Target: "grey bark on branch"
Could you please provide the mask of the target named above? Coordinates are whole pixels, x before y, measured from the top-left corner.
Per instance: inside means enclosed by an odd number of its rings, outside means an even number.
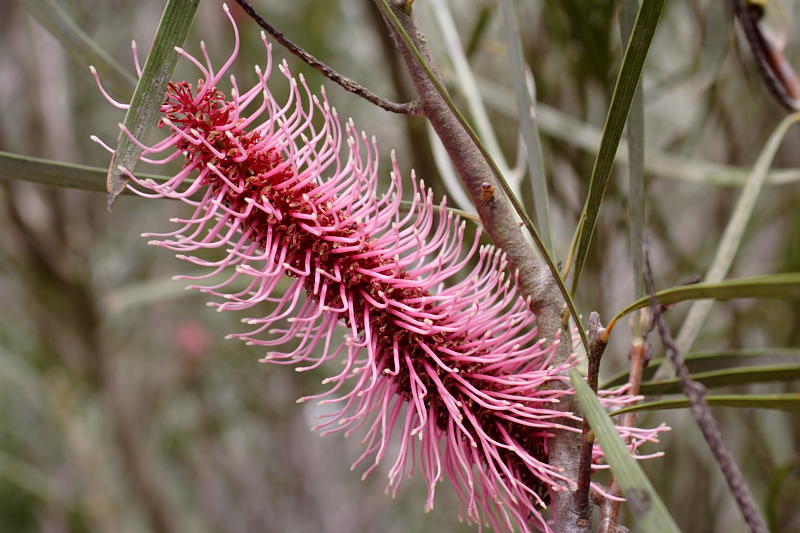
[[[517,270],[521,292],[532,299],[531,308],[538,316],[538,326],[542,336],[551,339],[559,338],[558,359],[564,361],[572,352],[571,336],[562,319],[565,302],[545,263],[538,257],[521,230],[518,218],[509,200],[503,194],[488,163],[429,78],[423,67],[387,18],[382,0],[375,0],[413,81],[422,113],[429,121],[441,140],[475,205],[482,223],[491,241],[506,253],[512,271]],[[580,512],[573,489],[551,491],[551,502],[556,529],[565,533],[589,533],[591,528]],[[579,433],[562,431],[551,441],[549,462],[563,471],[564,475],[573,480],[577,480],[581,437]],[[405,1],[388,0],[389,5],[416,47],[438,75],[424,36],[419,30]],[[565,411],[577,411],[577,404],[571,399],[560,403],[559,408]],[[488,189],[496,192],[489,197],[483,192]]]

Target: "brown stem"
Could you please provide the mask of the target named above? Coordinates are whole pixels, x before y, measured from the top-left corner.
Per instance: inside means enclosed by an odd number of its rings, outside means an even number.
[[[592,457],[594,439],[588,421],[585,417],[582,423],[582,435],[576,497],[578,509],[583,519],[590,524],[591,518],[590,492]],[[607,344],[605,330],[600,322],[598,313],[591,312],[588,323],[588,333],[590,345],[588,360],[587,382],[593,391],[597,393],[600,363]]]
[[[667,354],[676,371],[684,393],[691,404],[691,412],[724,476],[747,524],[753,533],[768,533],[765,524],[737,465],[725,443],[717,423],[705,399],[705,386],[693,380],[680,352],[663,319],[661,307],[658,302],[649,260],[648,250],[645,249],[645,277],[646,287],[652,301],[651,311]]]
[[[645,337],[636,336],[633,341],[630,350],[629,394],[636,397],[639,393],[644,371],[650,359],[649,347]],[[621,502],[608,499],[603,499],[600,505],[600,521],[598,533],[616,533],[620,530],[618,525]],[[621,426],[632,427],[636,425],[637,413],[630,412],[622,415]],[[610,493],[616,496],[623,495],[615,476],[613,477],[609,489]]]
[[[262,28],[283,46],[306,63],[346,90],[388,111],[400,114],[419,114],[419,107],[417,102],[399,103],[387,100],[376,94],[352,79],[342,75],[309,53],[289,39],[257,13],[251,5],[245,0],[235,0],[238,5]]]
[[[571,336],[562,319],[562,311],[565,305],[563,298],[547,267],[537,256],[526,240],[517,222],[517,217],[509,200],[503,195],[490,166],[457,118],[452,112],[423,67],[389,20],[382,0],[374,0],[381,12],[414,84],[422,111],[440,138],[475,205],[483,225],[492,241],[506,253],[511,269],[517,271],[519,285],[523,294],[531,297],[531,307],[538,315],[538,326],[543,337],[561,340],[557,351],[559,362],[565,360],[572,352]],[[549,462],[572,480],[577,480],[580,434],[561,430],[551,441],[549,449]],[[568,533],[585,533],[591,530],[578,512],[574,492],[566,488],[551,493],[554,518],[559,530]],[[405,2],[389,1],[390,8],[419,51],[438,76],[427,44]],[[571,396],[558,405],[564,411],[575,412],[578,408]],[[493,190],[497,193],[487,197],[484,190]]]

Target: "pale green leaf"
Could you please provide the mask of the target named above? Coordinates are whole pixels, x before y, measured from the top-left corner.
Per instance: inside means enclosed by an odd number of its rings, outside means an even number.
[[[158,121],[160,114],[160,106],[164,99],[167,87],[178,59],[178,54],[175,49],[183,44],[190,28],[200,0],[168,0],[164,11],[152,46],[123,123],[135,138],[143,140]],[[128,135],[120,131],[117,149],[111,160],[106,180],[106,186],[108,193],[108,205],[110,209],[115,198],[125,189],[128,179],[122,170],[133,171],[141,153],[141,148],[130,139]]]
[[[506,27],[506,33],[511,65],[511,74],[516,102],[520,132],[525,144],[528,160],[528,169],[531,180],[534,205],[534,215],[545,246],[552,252],[548,186],[545,172],[544,161],[539,133],[535,118],[535,102],[529,89],[527,75],[529,71],[524,59],[518,11],[513,0],[501,0],[500,5]],[[535,83],[531,74],[531,84]]]
[[[705,283],[721,282],[727,275],[740,246],[746,229],[774,158],[781,143],[790,127],[800,120],[800,113],[795,113],[785,118],[773,132],[759,155],[751,174],[746,182],[721,238],[713,259],[704,278]],[[711,302],[695,302],[690,309],[677,335],[676,342],[679,351],[684,353],[690,350],[710,309]]]
[[[570,372],[570,378],[581,407],[597,439],[605,452],[605,458],[618,482],[638,530],[647,533],[679,533],[680,531],[654,488],[635,459],[631,455],[618,433],[614,424],[594,393],[575,369]]]
[[[51,0],[23,0],[24,4],[33,16],[51,35],[57,39],[71,58],[83,69],[88,65],[92,64],[102,72],[106,81],[117,91],[124,91],[129,95],[136,83],[136,79],[129,71],[120,65],[96,42],[91,38],[67,12],[62,2]]]
[[[607,116],[598,155],[595,161],[589,185],[589,191],[574,238],[570,256],[573,272],[572,292],[574,295],[590,247],[599,211],[614,163],[615,157],[650,45],[663,8],[664,0],[644,0],[637,16],[632,35],[627,45],[622,65],[618,75]]]
[[[740,367],[717,370],[692,374],[691,378],[709,388],[757,383],[774,382],[785,382],[800,379],[800,363],[791,365],[771,365]],[[642,382],[640,386],[640,393],[644,395],[657,395],[677,393],[683,392],[680,382],[677,378],[663,380]]]
[[[645,220],[645,129],[644,100],[640,81],[637,86],[631,105],[627,121],[627,128],[626,133],[629,157],[628,168],[628,206],[629,246],[631,258],[634,292],[634,296],[638,298],[645,294],[644,285],[643,251]],[[622,0],[620,7],[620,26],[622,40],[625,46],[630,40],[640,4],[640,0]]]
[[[745,298],[793,299],[800,298],[800,272],[794,272],[750,277],[726,280],[718,283],[700,283],[675,287],[659,291],[655,295],[659,303],[663,305],[677,303],[689,300],[711,299],[722,300]],[[609,331],[623,317],[631,312],[651,305],[651,299],[649,295],[638,300],[619,312],[609,324]]]

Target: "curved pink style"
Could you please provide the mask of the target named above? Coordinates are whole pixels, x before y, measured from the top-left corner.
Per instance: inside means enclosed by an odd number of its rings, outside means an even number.
[[[378,145],[350,121],[343,126],[325,96],[313,96],[302,76],[295,80],[285,62],[276,67],[289,84],[289,98],[280,104],[267,87],[275,69],[266,39],[267,65],[255,70],[259,83],[241,93],[233,76],[229,97],[217,87],[238,54],[238,31],[235,51],[220,70],[179,50],[204,76],[195,87],[186,82],[171,83],[159,125],[168,136],[154,146],[143,146],[143,161],[161,163],[184,157],[183,170],[163,183],[131,177],[131,189],[142,196],[179,199],[195,208],[191,217],[172,220],[180,227],[169,234],[149,234],[153,244],[178,252],[181,259],[209,269],[203,276],[179,276],[197,281],[192,287],[223,299],[210,304],[220,311],[271,310],[267,315],[244,319],[251,331],[229,335],[269,350],[262,361],[296,366],[296,371],[308,371],[334,360],[345,363],[340,372],[325,379],[328,391],[298,401],[314,400],[340,407],[317,427],[326,433],[363,431],[364,454],[354,463],[368,474],[391,453],[389,443],[394,434],[401,442],[388,472],[390,491],[396,492],[403,479],[418,468],[430,488],[425,508],[432,508],[437,484],[447,476],[460,497],[462,517],[479,525],[488,523],[498,531],[552,531],[543,513],[549,490],[560,490],[572,483],[547,463],[548,442],[554,429],[577,431],[565,423],[576,418],[553,407],[569,391],[552,388],[570,364],[552,364],[557,340],[538,339],[535,317],[516,289],[514,277],[505,274],[506,260],[496,248],[479,245],[480,231],[468,238],[464,223],[446,209],[444,201],[436,208],[431,191],[411,175],[410,207],[401,206],[403,178],[393,153],[388,191],[378,196]],[[633,450],[663,429],[620,428],[621,435],[631,437]],[[223,250],[222,259],[212,261],[191,254],[211,247]],[[198,282],[222,273],[228,276],[225,282],[205,285]],[[618,394],[612,402],[623,403],[631,399]]]

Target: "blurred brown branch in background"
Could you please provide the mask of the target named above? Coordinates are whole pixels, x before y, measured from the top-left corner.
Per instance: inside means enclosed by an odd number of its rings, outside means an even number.
[[[690,372],[684,361],[682,356],[663,319],[663,311],[655,295],[656,291],[650,262],[648,245],[645,244],[644,262],[645,284],[652,301],[651,311],[653,320],[661,337],[666,353],[680,380],[684,393],[691,403],[691,412],[724,476],[745,520],[753,533],[767,533],[767,528],[749,489],[736,462],[726,444],[718,425],[705,399],[705,387],[691,378]]]
[[[335,70],[321,61],[288,38],[258,14],[246,0],[235,0],[238,5],[263,29],[288,50],[309,65],[320,72],[326,77],[346,90],[390,112],[401,114],[419,114],[419,108],[417,102],[400,103],[392,102],[381,97],[357,82],[340,74]]]

